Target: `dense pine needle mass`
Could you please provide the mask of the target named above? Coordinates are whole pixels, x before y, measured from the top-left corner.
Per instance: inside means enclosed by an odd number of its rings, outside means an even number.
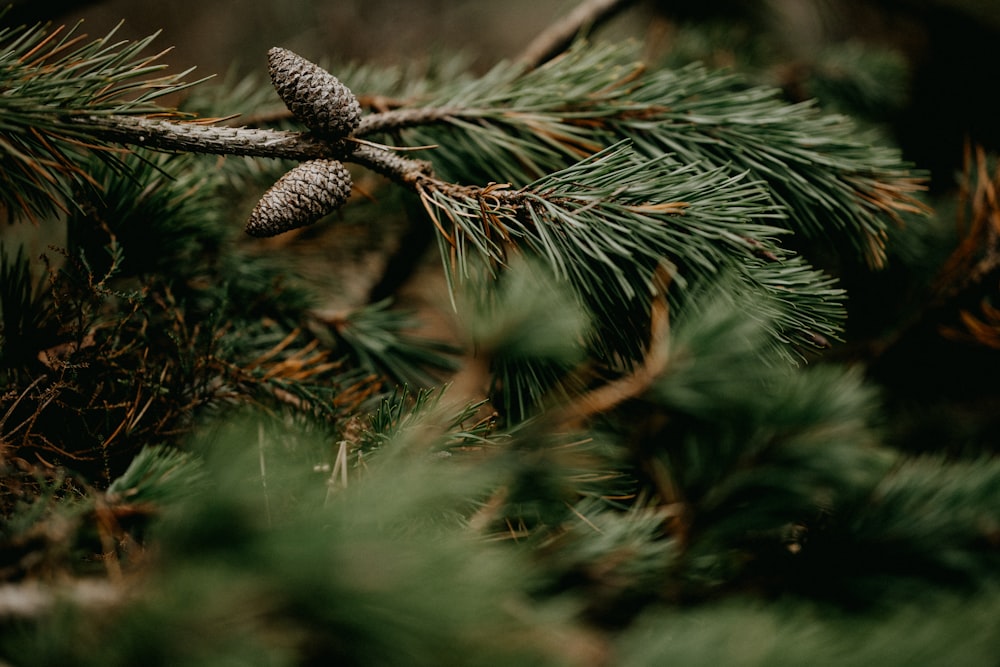
[[[477,146],[485,176],[516,183],[545,174],[622,139],[630,139],[638,152],[651,160],[668,153],[684,164],[710,171],[723,166],[737,174],[745,171],[767,183],[774,204],[786,212],[785,225],[805,235],[850,246],[877,267],[883,264],[885,228],[905,213],[919,213],[925,208],[915,196],[924,186],[894,149],[876,146],[846,117],[823,114],[813,103],[790,105],[780,100],[778,90],[748,85],[735,74],[709,71],[699,65],[648,72],[631,59],[630,47],[581,45],[527,74],[517,65],[499,66],[483,78],[437,94],[429,103],[452,111],[445,119],[448,135],[464,135]],[[444,174],[469,173],[460,155],[449,155],[448,142],[432,131],[416,141],[443,146],[432,159],[441,162]]]
[[[131,114],[171,114],[157,104],[158,98],[180,91],[191,85],[182,81],[188,72],[156,75],[166,66],[155,62],[162,54],[146,54],[156,35],[134,42],[116,40],[114,31],[95,41],[64,27],[53,30],[0,28],[0,164],[5,176],[0,193],[0,204],[6,217],[16,212],[29,216],[44,215],[65,207],[73,200],[66,180],[88,182],[88,175],[80,163],[86,153],[102,149],[72,120],[82,115]],[[115,160],[115,153],[107,152],[106,159]]]
[[[893,148],[872,145],[849,120],[701,65],[661,68],[636,62],[634,46],[580,42],[539,67],[503,62],[478,78],[450,63],[435,74],[358,65],[333,74],[285,49],[271,50],[275,95],[264,77],[195,88],[183,111],[159,107],[158,97],[187,87],[145,54],[154,37],[129,43],[39,27],[0,31],[0,208],[11,221],[48,217],[65,223],[66,240],[39,259],[5,242],[0,247],[0,658],[3,665],[570,665],[993,664],[999,652],[1000,474],[995,438],[964,425],[918,456],[908,447],[893,387],[878,388],[864,373],[934,313],[906,313],[884,339],[838,345],[858,294],[843,289],[835,269],[948,256],[924,246],[936,221],[918,193],[923,183]],[[457,332],[449,342],[413,333],[419,318],[382,299],[334,311],[324,306],[345,285],[305,279],[293,248],[341,241],[352,215],[374,226],[403,209],[436,240]],[[995,286],[1000,180],[979,151],[968,192],[971,221],[929,293],[934,309],[955,313],[947,335],[987,349],[997,338]],[[239,112],[270,127],[237,128],[214,121],[178,122],[192,110],[216,118]],[[256,231],[291,234],[265,243],[241,234],[248,213]],[[317,81],[336,109],[316,108],[310,84]],[[832,345],[852,366],[820,357]],[[323,257],[324,273],[344,256]]]

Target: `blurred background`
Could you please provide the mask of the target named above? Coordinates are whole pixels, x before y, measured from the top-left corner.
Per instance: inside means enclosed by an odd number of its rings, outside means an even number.
[[[197,65],[202,72],[224,72],[232,65],[244,70],[261,66],[269,47],[280,45],[315,59],[324,58],[336,61],[361,60],[377,63],[393,63],[422,56],[432,49],[460,49],[473,54],[482,65],[511,54],[528,42],[538,29],[576,3],[565,0],[509,0],[504,3],[476,1],[430,0],[172,0],[168,2],[138,2],[126,0],[86,0],[41,2],[31,0],[15,3],[14,18],[23,22],[45,20],[72,23],[83,18],[88,33],[100,35],[124,19],[123,34],[133,37],[163,29],[162,43],[178,47],[170,59],[182,68]]]

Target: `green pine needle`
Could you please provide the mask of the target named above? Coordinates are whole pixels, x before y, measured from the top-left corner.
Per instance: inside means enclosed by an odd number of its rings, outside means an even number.
[[[5,215],[36,217],[67,209],[74,200],[70,184],[94,182],[81,162],[83,157],[96,150],[115,163],[117,149],[93,141],[78,120],[94,115],[169,113],[156,104],[160,98],[194,85],[181,81],[191,70],[171,75],[159,74],[165,66],[156,62],[161,54],[145,54],[156,34],[134,42],[115,40],[116,28],[104,37],[89,42],[74,28],[61,27],[49,32],[42,25],[29,28],[0,28],[0,167],[6,176],[0,191],[0,207]]]
[[[810,238],[832,240],[878,266],[884,264],[886,228],[907,213],[927,211],[916,195],[924,187],[921,173],[912,172],[896,150],[877,146],[844,117],[822,114],[813,103],[787,105],[775,89],[749,86],[736,74],[708,71],[699,65],[647,73],[632,58],[632,47],[581,44],[536,70],[526,72],[518,65],[502,64],[477,81],[459,83],[422,104],[453,110],[440,127],[421,128],[403,136],[417,144],[438,146],[430,156],[443,177],[460,181],[475,177],[520,185],[557,170],[626,138],[633,142],[637,151],[653,160],[667,152],[680,162],[707,170],[725,168],[736,174],[748,171],[753,179],[765,182],[774,202],[789,213],[782,224]]]
[[[459,367],[454,356],[458,351],[455,346],[433,339],[417,336],[407,332],[417,324],[413,314],[391,309],[391,298],[355,310],[335,323],[333,329],[336,335],[347,347],[360,366],[372,373],[385,374],[397,383],[418,387],[430,387],[441,381],[433,372],[454,371]]]
[[[187,453],[166,447],[145,447],[133,460],[125,472],[108,486],[106,496],[109,502],[134,504],[151,503],[164,503],[182,500],[201,490],[206,479],[200,460]]]
[[[515,191],[494,184],[480,190],[431,184],[421,188],[425,206],[439,232],[438,240],[443,256],[459,279],[466,279],[485,264],[493,276],[514,249],[542,259],[558,282],[568,284],[595,323],[589,346],[602,360],[636,361],[644,356],[649,304],[658,290],[658,274],[665,269],[682,293],[686,285],[713,277],[736,266],[746,292],[768,294],[787,305],[773,323],[776,340],[819,345],[829,336],[836,337],[842,319],[841,294],[830,280],[778,246],[775,240],[787,232],[774,224],[782,216],[772,208],[763,184],[720,168],[706,171],[693,165],[679,165],[667,154],[651,160],[636,153],[625,141]]]

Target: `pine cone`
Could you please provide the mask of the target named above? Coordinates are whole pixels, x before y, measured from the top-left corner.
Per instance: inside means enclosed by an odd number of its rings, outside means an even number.
[[[299,227],[310,225],[343,205],[351,194],[352,184],[348,170],[337,160],[313,160],[302,163],[284,175],[266,191],[251,213],[246,228],[247,234],[257,237],[275,236]]]
[[[315,64],[286,49],[275,47],[268,51],[269,71],[273,86],[287,107],[297,119],[315,132],[333,137],[345,137],[354,132],[360,122],[361,108],[354,94],[334,76]]]

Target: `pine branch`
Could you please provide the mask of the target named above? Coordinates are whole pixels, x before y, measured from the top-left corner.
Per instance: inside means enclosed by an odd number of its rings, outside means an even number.
[[[899,221],[901,215],[927,212],[915,195],[924,188],[922,174],[913,173],[894,150],[874,146],[844,117],[821,114],[813,104],[787,105],[774,89],[748,86],[736,75],[707,71],[699,66],[646,73],[622,47],[596,47],[580,43],[561,57],[529,72],[519,65],[501,64],[480,79],[443,90],[423,105],[450,110],[443,116],[427,113],[431,126],[404,135],[416,143],[439,145],[432,158],[438,171],[447,179],[469,171],[469,154],[453,150],[452,146],[475,145],[483,177],[516,183],[551,173],[624,138],[632,140],[640,153],[651,158],[670,152],[683,162],[709,169],[725,166],[738,173],[746,170],[769,185],[776,202],[789,212],[785,225],[811,238],[830,239],[854,250],[876,267],[884,263],[885,226]]]
[[[443,123],[470,115],[468,110],[457,107],[437,107],[419,108],[401,108],[374,114],[364,117],[354,135],[361,137],[374,134],[399,131],[408,128]]]
[[[602,322],[631,321],[631,328],[609,328],[597,348],[605,359],[623,353],[632,359],[642,358],[640,330],[645,326],[644,305],[637,311],[621,304],[640,303],[650,292],[653,269],[666,259],[682,269],[678,283],[716,273],[719,267],[742,256],[750,281],[767,290],[811,298],[808,283],[821,289],[813,301],[820,310],[804,311],[800,320],[792,309],[778,337],[813,345],[836,333],[839,315],[829,307],[838,294],[826,280],[774,244],[782,229],[749,220],[778,221],[782,218],[770,208],[766,190],[743,177],[729,175],[721,168],[706,172],[691,166],[682,167],[666,156],[650,161],[623,146],[614,147],[518,190],[497,186],[461,186],[435,178],[429,163],[402,157],[389,149],[348,139],[332,141],[309,134],[140,119],[87,119],[100,138],[159,149],[286,158],[298,160],[335,159],[359,163],[419,193],[437,230],[445,257],[450,257],[456,277],[469,277],[471,255],[499,267],[505,263],[510,247],[522,246],[550,260],[559,278],[570,281],[580,298],[596,309]],[[780,270],[753,272],[780,258],[785,266]],[[676,196],[675,201],[663,201],[668,193]]]
[[[442,125],[476,143],[479,150],[474,159],[489,165],[489,178],[517,182],[526,172],[536,177],[561,169],[623,137],[631,138],[639,151],[653,159],[666,151],[706,170],[733,163],[767,181],[778,202],[790,210],[788,223],[811,235],[841,234],[875,264],[881,264],[885,219],[922,209],[909,195],[921,186],[907,173],[893,153],[869,148],[850,137],[851,127],[837,118],[820,116],[807,106],[789,107],[778,102],[772,90],[743,88],[739,81],[694,68],[642,77],[642,67],[625,59],[622,49],[578,47],[557,60],[531,72],[515,66],[499,66],[482,78],[441,94],[444,104],[390,111],[351,121],[349,134],[358,137],[416,126]],[[104,90],[96,101],[77,95],[77,105],[98,107],[85,114],[44,107],[45,120],[62,130],[53,138],[96,143],[118,142],[170,151],[186,151],[296,159],[349,159],[354,155],[387,173],[398,174],[399,168],[381,167],[386,156],[359,151],[349,135],[325,136],[321,127],[306,135],[236,128],[224,128],[119,117],[102,118],[101,102],[132,90],[135,84]],[[291,53],[275,48],[271,61],[294,63],[271,72],[278,90],[296,91],[296,80],[283,81],[284,73],[312,68],[330,79],[333,89],[351,93],[338,80]],[[173,77],[150,84],[155,90],[109,110],[116,113],[149,112],[148,103],[160,94],[180,88]],[[287,93],[301,121],[323,105],[304,91]],[[448,178],[450,160],[460,159],[462,172],[468,172],[470,154],[454,155],[446,143],[433,156]],[[36,154],[55,151],[61,169],[76,169],[60,147],[42,139]],[[88,64],[106,79],[123,76],[113,69],[101,72],[101,57]],[[149,72],[149,66],[125,70],[130,77]],[[30,95],[30,87],[20,87],[18,95]],[[34,49],[23,55],[38,58]],[[135,48],[122,54],[126,60]]]
[[[65,209],[72,198],[68,182],[88,182],[88,176],[80,165],[81,157],[92,151],[102,151],[109,160],[115,160],[115,152],[105,145],[94,144],[91,135],[80,126],[77,119],[83,116],[125,116],[155,113],[174,115],[155,104],[160,98],[189,87],[182,80],[190,71],[169,75],[152,76],[164,67],[155,61],[164,54],[144,55],[156,34],[135,42],[113,41],[117,28],[104,37],[88,43],[73,29],[58,28],[50,33],[38,26],[28,29],[0,29],[0,146],[3,152],[0,163],[6,178],[0,190],[0,205],[8,216],[20,211],[31,217]]]
[[[206,154],[253,156],[267,158],[278,158],[302,161],[317,159],[344,157],[347,149],[336,143],[332,143],[305,133],[251,128],[236,128],[197,122],[175,122],[147,118],[109,117],[105,118],[93,116],[77,120],[78,129],[96,141],[139,146],[166,152],[190,152]]]
[[[787,310],[778,337],[813,344],[835,334],[839,315],[829,307],[838,294],[820,277],[774,244],[782,230],[760,222],[780,219],[769,207],[767,193],[757,184],[719,169],[708,172],[678,165],[665,155],[657,160],[643,160],[625,145],[614,147],[519,190],[493,185],[484,187],[455,185],[436,178],[427,163],[404,158],[385,148],[346,140],[336,142],[284,131],[253,130],[145,120],[117,119],[99,125],[106,138],[167,150],[191,150],[301,159],[331,156],[361,164],[418,192],[437,229],[445,258],[451,257],[455,277],[466,280],[471,273],[470,258],[498,267],[504,265],[511,248],[520,246],[550,261],[558,278],[569,281],[580,300],[596,311],[599,321],[618,325],[603,327],[594,342],[601,358],[641,359],[646,306],[655,270],[664,260],[679,268],[678,285],[716,273],[721,265],[740,263],[748,273],[748,284],[792,296],[801,292],[805,304],[814,292],[804,288],[811,283],[822,291],[815,293],[816,310]],[[781,271],[753,271],[781,258],[785,263]]]
[[[671,151],[693,164],[718,164],[743,160],[746,168],[768,181],[779,199],[794,213],[790,218],[811,234],[825,233],[812,202],[819,201],[831,218],[873,262],[880,262],[883,232],[880,214],[895,215],[897,210],[919,210],[919,205],[905,197],[918,183],[904,174],[889,153],[883,155],[846,138],[851,128],[833,117],[821,117],[808,108],[781,106],[771,91],[760,89],[741,90],[737,81],[693,69],[641,78],[641,67],[623,60],[621,50],[577,48],[557,61],[532,72],[503,66],[447,95],[448,102],[428,108],[396,110],[367,117],[354,133],[357,137],[415,125],[444,124],[478,139],[482,159],[490,159],[491,177],[511,180],[527,166],[537,177],[567,166],[567,158],[576,159],[599,150],[610,138],[627,136],[650,158]],[[89,118],[77,119],[76,133],[87,136],[85,126],[91,126],[91,139],[149,146],[158,149],[300,159],[342,159],[355,152],[344,147],[344,136],[333,142],[314,135],[274,134],[255,130],[185,126],[154,121]],[[708,141],[700,135],[713,133],[723,140]],[[772,141],[766,133],[778,132],[783,142]],[[867,161],[854,166],[862,155]],[[462,156],[466,170],[468,154]]]
[[[416,183],[430,217],[438,229],[443,258],[451,262],[456,278],[466,278],[485,262],[494,271],[506,263],[508,253],[515,247],[544,259],[558,279],[570,285],[581,303],[594,313],[597,326],[590,343],[601,359],[642,359],[650,299],[655,292],[656,271],[665,261],[679,288],[717,274],[724,267],[739,266],[749,291],[781,295],[796,306],[782,311],[777,337],[814,345],[837,332],[839,293],[826,278],[780,248],[774,241],[783,230],[766,223],[777,218],[761,185],[719,169],[709,173],[674,163],[668,156],[646,161],[623,143],[518,190],[495,185],[484,188],[461,188],[426,177]]]
[[[303,162],[275,184],[254,211],[248,230],[269,235],[314,222],[346,201],[352,178],[339,162],[356,162],[418,193],[436,229],[443,256],[461,281],[484,264],[494,276],[513,251],[525,251],[546,259],[558,279],[567,282],[598,323],[587,344],[603,362],[626,367],[643,358],[656,271],[667,265],[682,296],[686,285],[717,274],[724,267],[733,267],[750,293],[767,293],[791,304],[774,317],[776,340],[820,346],[839,329],[839,294],[830,281],[778,246],[776,239],[790,223],[771,197],[784,201],[790,212],[808,199],[809,214],[818,221],[812,202],[819,201],[833,218],[845,210],[839,233],[877,255],[884,222],[864,206],[886,213],[909,205],[895,196],[905,189],[889,155],[881,172],[877,153],[843,139],[838,121],[779,104],[770,91],[740,89],[731,79],[693,70],[649,76],[620,49],[579,47],[532,72],[518,66],[499,66],[485,76],[443,93],[444,104],[361,116],[357,99],[336,77],[285,49],[270,50],[271,81],[295,118],[309,128],[308,132],[250,129],[113,114],[81,114],[70,119],[74,134],[98,145],[128,144],[156,150],[280,158]],[[417,133],[436,128],[458,133],[431,152],[433,163],[410,159],[360,137],[414,126]],[[511,183],[531,172],[541,177],[516,190],[507,185],[458,185],[438,175],[452,159],[466,170],[480,160],[486,173],[512,176]],[[855,163],[876,165],[873,172],[885,181],[862,175]],[[603,144],[622,136],[630,141],[602,148]],[[746,169],[736,172],[730,163],[742,161]],[[811,148],[833,146],[828,155]]]
[[[878,398],[857,372],[825,366],[798,369],[776,356],[796,345],[822,346],[843,320],[843,296],[832,281],[778,243],[791,230],[860,250],[876,263],[884,225],[911,207],[909,178],[895,155],[870,150],[836,122],[702,70],[647,74],[614,49],[579,49],[532,71],[513,65],[411,100],[361,118],[363,102],[330,75],[284,51],[273,55],[288,68],[317,78],[331,102],[317,103],[288,76],[277,86],[302,132],[226,127],[108,109],[37,112],[62,133],[40,136],[67,159],[65,171],[30,131],[22,156],[38,178],[66,179],[78,209],[68,215],[72,254],[44,301],[37,300],[22,255],[0,264],[3,367],[20,384],[0,393],[1,489],[11,518],[0,531],[6,576],[62,579],[103,566],[116,587],[72,588],[64,606],[45,587],[0,589],[0,613],[29,597],[27,612],[0,628],[0,649],[29,664],[349,663],[498,665],[714,663],[803,664],[821,655],[875,662],[991,663],[998,644],[987,619],[995,618],[1000,468],[996,461],[907,460],[878,444]],[[362,425],[381,385],[372,366],[418,379],[415,362],[434,361],[433,347],[400,335],[405,320],[378,304],[340,319],[320,319],[302,290],[275,287],[277,271],[232,249],[218,196],[220,169],[190,153],[255,156],[302,162],[275,186],[278,202],[322,212],[346,200],[351,178],[340,161],[374,170],[416,195],[434,226],[475,354],[456,381],[474,389],[476,401],[450,408],[451,391],[393,392]],[[36,506],[22,505],[31,457],[113,469],[148,440],[172,440],[214,409],[225,427],[191,446],[207,460],[166,448],[145,448],[105,494],[58,480]],[[950,285],[996,269],[996,187],[983,185],[972,237],[946,269]],[[807,601],[806,597],[889,612],[851,618]],[[428,162],[371,141],[380,134],[427,150]],[[490,374],[508,429],[481,398]],[[63,349],[50,349],[36,333],[56,320]],[[243,402],[267,412],[243,423],[231,414]],[[142,288],[127,294],[111,290],[112,274]],[[19,47],[29,63],[52,40]],[[899,599],[921,601],[921,609],[892,610]],[[763,591],[768,610],[740,601]],[[985,630],[956,646],[957,630]],[[947,613],[943,621],[925,613],[927,603]],[[0,82],[0,105],[15,99]],[[776,624],[803,642],[784,642]]]

